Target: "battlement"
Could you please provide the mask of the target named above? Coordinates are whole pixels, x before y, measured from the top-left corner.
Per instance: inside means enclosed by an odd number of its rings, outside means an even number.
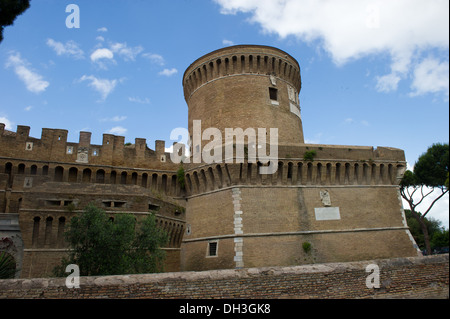
[[[224,48],[214,51],[198,59],[190,65],[184,74],[183,79],[184,92],[186,101],[188,101],[193,92],[203,85],[216,79],[221,77],[232,76],[240,74],[268,75],[272,75],[293,84],[298,93],[301,89],[300,68],[298,62],[287,53],[276,48],[265,46],[239,45]]]
[[[16,132],[10,131],[5,129],[5,124],[0,123],[0,156],[6,157],[46,161],[67,162],[87,164],[123,166],[147,168],[159,168],[166,167],[171,163],[169,154],[165,152],[165,141],[155,140],[155,150],[150,149],[145,138],[136,138],[134,144],[125,144],[125,137],[111,134],[103,134],[102,145],[91,144],[91,132],[87,132],[81,131],[79,135],[79,143],[68,142],[68,130],[62,129],[57,129],[43,128],[40,139],[29,136],[30,128],[29,126],[18,125]]]

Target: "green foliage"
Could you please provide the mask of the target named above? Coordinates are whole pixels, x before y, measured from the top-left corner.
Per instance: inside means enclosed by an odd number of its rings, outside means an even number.
[[[311,249],[311,243],[307,242],[303,242],[302,245],[302,247],[305,253],[309,253]]]
[[[132,214],[116,214],[114,220],[110,220],[104,211],[90,204],[84,212],[72,218],[65,234],[66,239],[70,246],[71,250],[68,258],[63,259],[61,265],[54,269],[54,275],[59,276],[65,276],[65,267],[69,264],[77,264],[80,269],[80,275],[86,276],[143,273],[148,273],[162,271],[162,267],[165,256],[165,252],[159,248],[168,242],[168,235],[156,225],[155,215],[148,215],[139,225]]]
[[[0,252],[0,279],[9,279],[14,278],[17,271],[16,270],[16,264],[14,258],[9,254],[5,252]]]
[[[433,218],[428,218],[424,217],[423,220],[427,228],[428,233],[430,238],[430,244],[431,250],[442,247],[449,247],[449,230],[441,227],[441,221],[437,220]],[[414,218],[410,210],[405,210],[405,214],[408,226],[413,237],[421,250],[423,250],[426,248],[424,236],[419,223],[416,218]]]
[[[414,171],[406,171],[400,185],[403,187],[407,187],[423,185],[431,187],[447,187],[448,183],[449,165],[449,144],[443,144],[437,143],[429,147],[427,151],[420,156],[414,167]]]
[[[4,27],[7,26],[12,25],[17,16],[21,14],[28,9],[30,5],[29,0],[1,0],[0,3],[0,43],[2,42],[3,38],[2,32]]]
[[[180,166],[178,170],[177,171],[177,181],[180,186],[181,189],[185,189],[185,171],[183,167],[184,166]]]
[[[416,175],[411,171],[410,170],[406,170],[404,174],[402,179],[400,183],[400,185],[402,188],[407,187],[414,186],[418,184]]]
[[[306,161],[313,161],[315,157],[317,154],[318,153],[314,150],[310,150],[312,151],[306,151],[304,154],[303,159]]]
[[[427,151],[420,156],[414,167],[414,174],[416,175],[417,181],[421,184],[432,187],[441,187],[445,185],[446,180],[448,176],[449,168],[449,144],[443,144],[437,143],[429,147]]]
[[[406,171],[400,183],[400,193],[402,197],[408,204],[412,215],[417,221],[423,234],[426,249],[428,254],[432,254],[431,242],[431,238],[428,232],[427,226],[424,221],[426,216],[436,202],[444,196],[448,191],[449,154],[449,144],[444,144],[436,143],[427,149],[427,151],[420,156],[414,167],[414,172]],[[441,192],[438,196],[434,198],[422,214],[417,211],[417,206],[424,202],[425,198],[434,192],[438,188]]]
[[[444,183],[444,185],[447,189],[448,191],[449,187],[449,172],[447,172],[447,177]]]

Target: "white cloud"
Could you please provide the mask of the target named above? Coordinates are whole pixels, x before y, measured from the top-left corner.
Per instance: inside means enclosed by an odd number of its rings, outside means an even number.
[[[5,125],[5,129],[9,130],[13,130],[13,125],[15,124],[8,119],[9,118],[3,117],[0,116],[0,123],[6,124]]]
[[[20,53],[12,53],[8,58],[6,65],[6,68],[13,67],[14,71],[21,81],[22,80],[25,84],[27,89],[31,92],[36,93],[44,92],[49,85],[49,82],[45,81],[42,76],[37,73],[29,68],[29,63],[24,59],[22,59]]]
[[[127,129],[123,127],[119,126],[116,126],[112,128],[106,133],[117,135],[124,135],[127,131]]]
[[[128,47],[126,43],[112,43],[110,47],[112,52],[116,53],[124,59],[124,60],[129,61],[134,61],[138,54],[139,55],[143,50],[144,49],[140,46],[132,47]]]
[[[449,95],[449,61],[445,61],[441,62],[434,58],[429,57],[425,59],[416,66],[414,70],[413,78],[413,82],[411,86],[413,93],[412,91],[411,96],[422,95],[429,93],[436,93],[441,92],[445,94],[448,99]]]
[[[60,42],[58,42],[50,38],[49,38],[46,43],[47,45],[55,51],[58,56],[63,55],[71,56],[77,59],[81,59],[84,58],[84,54],[83,50],[81,50],[76,42],[72,41],[68,41],[64,44]]]
[[[106,32],[109,30],[105,27],[100,27],[102,28],[98,28],[97,31],[100,32]]]
[[[130,97],[127,99],[131,102],[142,104],[150,104],[150,100],[146,97],[147,98],[142,99],[138,97]]]
[[[104,37],[102,36],[98,36],[97,35],[96,40],[101,42],[105,41]]]
[[[145,53],[141,55],[148,59],[153,63],[155,63],[161,65],[161,66],[164,65],[164,59],[161,55],[157,54],[149,53]]]
[[[163,71],[159,72],[159,75],[169,76],[168,77],[173,75],[177,73],[178,71],[177,69],[173,68],[171,69],[164,69]]]
[[[285,0],[281,1],[265,0],[215,0],[221,7],[221,13],[225,14],[248,13],[250,22],[259,24],[265,33],[275,34],[283,38],[294,36],[301,40],[320,47],[330,54],[335,64],[342,65],[351,60],[375,54],[389,54],[391,61],[391,70],[390,74],[378,77],[377,90],[385,92],[395,90],[400,80],[405,79],[415,63],[420,62],[420,55],[423,51],[435,48],[449,50],[449,0],[395,0],[324,0],[320,1],[304,0]],[[435,72],[430,70],[427,74],[440,73],[440,64],[434,65],[438,68]]]
[[[34,107],[30,105],[24,108],[24,110],[28,112],[29,111]]]
[[[106,48],[101,48],[96,50],[91,54],[90,59],[94,62],[95,62],[101,59],[113,59],[114,57],[114,55],[112,51]]]
[[[362,120],[358,122],[356,121],[352,118],[346,118],[343,122],[344,125],[351,125],[359,123],[360,124],[364,126],[370,126],[369,122],[366,120]]]
[[[398,84],[401,79],[396,73],[393,73],[382,76],[378,76],[376,77],[377,83],[376,87],[377,91],[382,92],[388,92],[397,90]]]
[[[107,65],[112,64],[116,64],[116,62],[114,59],[114,55],[112,51],[106,48],[101,48],[97,49],[92,53],[90,57],[91,61],[95,63],[102,69],[107,69]]]
[[[230,40],[224,39],[222,42],[222,44],[226,46],[230,46],[234,45],[234,42]]]
[[[100,94],[102,98],[102,100],[105,100],[109,94],[113,91],[116,86],[118,82],[119,81],[115,79],[113,80],[103,79],[95,78],[97,77],[91,75],[89,76],[83,75],[80,79],[80,81],[86,81],[86,80],[90,81],[89,86],[90,86]]]
[[[127,119],[127,116],[115,116],[111,118],[104,118],[99,121],[104,122],[110,121],[113,122],[119,122],[123,121]]]

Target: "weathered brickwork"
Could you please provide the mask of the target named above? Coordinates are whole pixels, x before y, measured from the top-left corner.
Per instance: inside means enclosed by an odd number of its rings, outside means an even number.
[[[188,108],[188,127],[192,143],[190,155],[182,163],[172,162],[170,154],[165,151],[165,141],[155,140],[154,150],[148,147],[146,139],[136,138],[134,144],[126,143],[124,137],[104,133],[101,145],[91,144],[91,132],[80,132],[78,143],[67,141],[68,130],[43,128],[40,138],[30,137],[30,126],[19,125],[14,133],[0,123],[0,237],[14,238],[14,249],[10,249],[22,277],[49,276],[51,270],[68,250],[63,237],[65,228],[75,214],[80,213],[89,202],[104,209],[111,218],[116,214],[126,212],[134,214],[138,220],[148,214],[155,214],[159,225],[169,233],[170,241],[167,247],[166,271],[199,271],[215,269],[238,269],[246,267],[291,266],[313,263],[341,262],[414,256],[420,253],[407,227],[397,186],[406,168],[405,153],[398,148],[384,147],[305,144],[299,97],[301,82],[299,63],[289,54],[271,46],[238,45],[217,50],[200,57],[187,68],[183,78],[183,90]],[[260,170],[270,165],[259,157],[264,146],[254,144],[249,138],[226,140],[234,135],[230,130],[265,130],[268,154],[274,128],[278,129],[277,158],[270,163],[277,169],[273,174],[260,174]],[[202,132],[194,132],[194,121],[201,121],[201,129],[216,128],[221,134],[222,159],[216,162],[194,160],[209,140],[202,140]],[[181,165],[184,170],[184,183],[179,183],[177,175]],[[233,154],[227,153],[231,146]]]
[[[178,298],[197,299],[228,298],[269,299],[282,298],[315,299],[336,298],[340,299],[367,298],[449,298],[449,263],[448,254],[438,256],[376,260],[342,263],[315,264],[302,266],[284,267],[250,268],[235,270],[222,270],[198,272],[186,272],[140,275],[93,277],[80,277],[80,288],[66,288],[64,279],[22,279],[0,280],[0,298],[146,298],[163,299]],[[365,270],[371,263],[379,266],[380,284],[379,288],[367,288],[366,279],[373,272]]]
[[[192,146],[194,154],[202,149],[201,140],[195,138],[195,121],[200,120],[203,128],[213,127],[220,130],[222,137],[222,152],[228,162],[186,166],[186,223],[190,232],[185,234],[181,247],[181,269],[186,270],[297,265],[315,262],[341,262],[370,259],[417,256],[418,251],[407,227],[398,191],[398,184],[406,168],[404,152],[396,148],[305,144],[298,95],[301,89],[300,67],[297,61],[285,52],[274,48],[258,46],[235,46],[214,51],[200,58],[189,66],[183,77],[184,93],[189,109],[189,133],[194,136]],[[248,136],[244,141],[235,138],[229,141],[230,129],[247,130],[265,128],[268,142],[271,128],[278,128],[278,157],[273,164],[277,169],[274,174],[260,174],[259,169],[268,165],[255,156],[255,147]],[[232,144],[234,152],[231,160],[226,154],[226,148]],[[310,251],[304,252],[304,243],[310,243]],[[216,250],[214,256],[209,255],[211,248]],[[238,156],[238,150],[243,150],[243,158]],[[304,158],[308,151],[314,158]]]

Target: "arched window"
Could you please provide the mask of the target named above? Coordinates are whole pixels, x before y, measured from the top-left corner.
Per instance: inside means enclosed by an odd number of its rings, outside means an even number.
[[[121,184],[126,184],[127,182],[127,172],[122,172],[121,175]]]
[[[78,169],[74,167],[73,167],[69,169],[69,174],[68,181],[72,183],[78,182],[77,181]]]
[[[10,175],[12,172],[12,163],[9,162],[5,164],[5,174]]]
[[[293,170],[293,164],[294,163],[290,162],[289,161],[288,166],[287,179],[290,180],[292,180]]]
[[[147,187],[148,178],[148,174],[146,173],[145,172],[142,176],[141,182],[141,186],[145,188]]]
[[[152,181],[151,185],[152,189],[156,190],[157,188],[157,182],[158,176],[155,172],[153,175],[152,173]]]
[[[168,175],[164,174],[162,175],[161,190],[161,191],[165,193],[167,190],[167,176]]]
[[[22,163],[18,165],[18,174],[24,174],[25,172],[25,164]]]
[[[57,166],[55,169],[54,181],[57,182],[62,182],[63,180],[63,178],[64,168],[60,166]]]
[[[105,181],[105,171],[103,169],[99,169],[98,171],[97,169],[96,176],[96,183],[104,183]]]
[[[32,246],[37,248],[39,235],[40,221],[40,217],[34,217],[33,222],[32,242]]]
[[[58,220],[58,226],[57,239],[57,243],[58,247],[64,247],[64,239],[65,221],[66,221],[65,217],[60,217]]]
[[[53,218],[51,217],[47,217],[46,221],[45,238],[45,245],[50,245],[52,240],[51,241],[52,232],[52,228]]]
[[[82,179],[83,183],[89,183],[91,180],[91,175],[92,173],[90,169],[87,168],[83,170],[83,174]]]
[[[137,185],[137,178],[138,176],[136,172],[133,172],[132,175],[131,181],[133,185]]]
[[[116,184],[116,179],[117,175],[116,171],[111,171],[110,178],[110,184]]]

